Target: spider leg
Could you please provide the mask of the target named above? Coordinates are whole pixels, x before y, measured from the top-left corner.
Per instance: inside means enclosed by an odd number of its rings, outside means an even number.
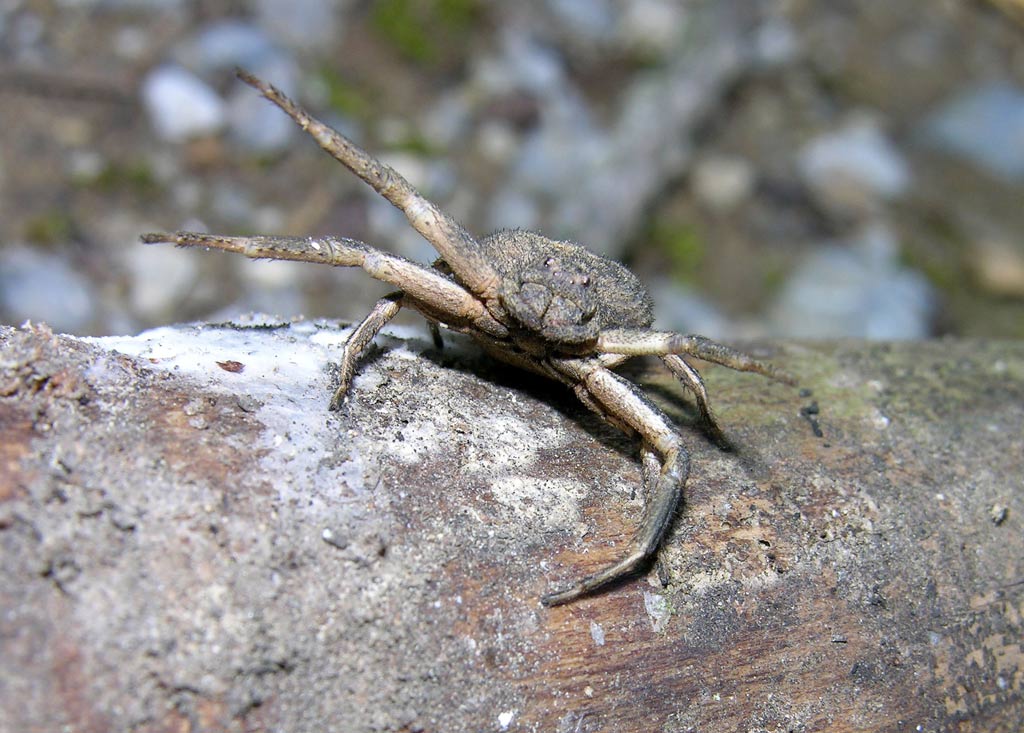
[[[584,383],[576,383],[573,388],[577,397],[583,405],[595,413],[603,420],[629,436],[635,435],[635,431],[628,423],[608,412],[594,396],[590,392]],[[644,487],[648,486],[646,473],[644,479]],[[648,466],[644,466],[645,471]]]
[[[350,170],[406,215],[411,225],[434,247],[460,280],[476,294],[487,299],[496,298],[498,293],[499,275],[483,254],[476,240],[456,221],[416,191],[408,181],[392,168],[378,161],[340,133],[313,117],[275,87],[239,69],[238,77],[279,107],[316,140],[320,147]]]
[[[439,350],[443,349],[444,343],[438,322],[433,321],[428,321],[428,328],[431,335],[434,346]]]
[[[625,556],[616,562],[564,589],[547,594],[540,601],[547,606],[560,605],[578,598],[634,572],[656,552],[678,506],[689,470],[689,459],[680,439],[668,418],[622,377],[602,367],[597,360],[553,360],[553,364],[584,387],[591,401],[600,405],[600,414],[611,415],[613,424],[621,423],[640,435],[643,441],[641,456],[644,472],[652,475],[650,491],[640,526],[630,542]]]
[[[219,249],[244,255],[251,258],[301,261],[339,266],[360,267],[374,278],[398,287],[406,294],[408,304],[454,327],[472,326],[498,338],[507,336],[507,329],[492,317],[482,302],[457,283],[436,270],[418,264],[401,257],[378,250],[356,240],[338,237],[224,236],[188,232],[144,234],[142,240],[146,243],[169,243],[184,247],[203,247]]]
[[[771,365],[732,348],[701,336],[636,329],[610,329],[600,333],[595,349],[601,352],[634,355],[656,355],[660,356],[686,354],[736,370],[757,373],[790,384],[795,382],[793,377]]]
[[[636,432],[629,424],[620,418],[608,412],[591,394],[583,383],[578,383],[573,386],[575,394],[582,404],[595,413],[604,421],[615,427],[628,436],[633,436]],[[641,446],[642,487],[645,498],[650,496],[661,467],[656,452],[644,441]]]
[[[680,356],[671,354],[661,356],[662,361],[674,376],[682,382],[687,389],[693,394],[704,429],[716,444],[723,447],[727,447],[729,442],[711,410],[704,381],[697,370]]]
[[[655,451],[651,446],[644,442],[641,447],[641,463],[643,479],[643,484],[645,492],[648,496],[655,486],[655,482],[661,471],[661,464]]]
[[[399,312],[404,294],[400,290],[379,299],[367,316],[352,332],[344,345],[339,362],[339,384],[331,400],[329,409],[334,410],[339,409],[355,375],[357,361],[366,347],[381,329],[385,325]]]
[[[641,463],[643,486],[642,484],[644,501],[650,497],[655,489],[657,480],[659,476],[661,465],[656,452],[645,442],[641,444]],[[668,585],[669,571],[663,557],[660,553],[654,560],[656,573],[664,588]]]

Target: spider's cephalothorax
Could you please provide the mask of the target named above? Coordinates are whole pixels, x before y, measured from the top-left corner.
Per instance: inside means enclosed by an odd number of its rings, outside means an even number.
[[[720,444],[726,441],[710,410],[703,380],[684,355],[788,381],[786,376],[769,365],[702,337],[650,330],[653,319],[651,296],[637,277],[620,264],[594,254],[574,242],[555,241],[527,231],[501,231],[479,240],[412,188],[402,176],[314,118],[272,86],[241,71],[239,76],[286,112],[328,152],[404,213],[413,227],[438,251],[440,258],[429,268],[350,239],[335,237],[308,238],[263,236],[229,237],[186,232],[144,235],[144,242],[220,248],[255,258],[284,259],[363,268],[370,275],[400,289],[378,301],[365,319],[354,329],[341,354],[339,384],[330,406],[337,408],[350,386],[360,354],[378,332],[404,306],[421,312],[432,324],[470,335],[490,354],[510,364],[547,376],[569,386],[586,406],[625,433],[639,437],[647,503],[641,524],[622,559],[566,588],[541,597],[545,606],[566,603],[635,571],[655,553],[679,503],[690,463],[675,425],[631,383],[611,370],[636,355],[656,355],[693,395],[705,429]]]
[[[503,281],[499,298],[511,317],[526,331],[540,334],[542,338],[554,344],[582,344],[592,341],[599,333],[599,324],[594,321],[598,295],[588,274],[556,257],[546,256],[525,270],[519,278]]]
[[[653,321],[652,304],[644,286],[632,273],[620,264],[595,255],[576,243],[552,240],[531,231],[498,231],[480,241],[480,247],[500,276],[499,304],[507,313],[514,339],[526,343],[537,342],[541,347],[538,353],[590,351],[602,330],[615,326],[645,328]]]

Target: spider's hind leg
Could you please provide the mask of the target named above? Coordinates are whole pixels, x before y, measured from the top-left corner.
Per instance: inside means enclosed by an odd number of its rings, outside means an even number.
[[[404,292],[396,291],[378,300],[364,320],[358,324],[344,344],[339,363],[339,383],[330,402],[330,410],[339,409],[350,387],[355,374],[356,365],[361,354],[383,326],[387,324],[399,312]]]
[[[641,459],[648,491],[641,524],[627,546],[625,555],[621,559],[566,588],[544,595],[540,601],[547,606],[560,605],[589,594],[637,571],[655,555],[678,507],[689,470],[689,457],[669,419],[624,378],[604,368],[578,360],[563,360],[554,365],[558,370],[578,383],[577,395],[585,389],[589,397],[583,401],[618,426],[625,426],[629,434],[638,433],[643,441]]]

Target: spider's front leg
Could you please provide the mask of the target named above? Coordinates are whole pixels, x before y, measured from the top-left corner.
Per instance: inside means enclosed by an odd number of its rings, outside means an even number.
[[[338,411],[354,378],[358,359],[367,346],[377,334],[399,311],[404,293],[398,291],[387,295],[379,300],[361,323],[357,325],[344,344],[339,362],[339,383],[332,397],[329,409]]]
[[[622,559],[562,590],[547,594],[540,600],[545,606],[552,606],[567,603],[633,573],[655,554],[679,504],[689,471],[689,459],[680,437],[667,417],[644,397],[631,383],[602,366],[594,359],[553,360],[554,367],[578,384],[577,393],[586,392],[585,404],[610,418],[612,424],[639,434],[643,442],[641,454],[646,483],[656,464],[653,453],[660,455],[660,471],[650,479],[651,486],[641,523]]]
[[[390,294],[377,302],[371,312],[355,329],[344,346],[340,363],[340,383],[331,401],[331,409],[337,409],[351,383],[359,355],[384,325],[395,316],[404,304],[422,312],[433,321],[441,321],[452,327],[468,330],[474,329],[493,338],[502,339],[508,335],[507,329],[494,318],[479,299],[441,272],[428,268],[395,255],[377,250],[359,241],[340,237],[224,236],[187,232],[146,234],[142,238],[145,243],[170,243],[178,246],[215,248],[244,255],[251,258],[288,260],[361,268],[374,278],[398,287],[400,292]]]
[[[409,182],[392,168],[375,159],[339,132],[318,120],[272,85],[240,69],[236,71],[240,79],[251,86],[276,105],[313,137],[323,150],[345,166],[406,215],[411,225],[433,246],[462,282],[476,294],[488,300],[497,298],[500,276],[481,251],[478,243],[460,224],[413,188]]]
[[[453,327],[473,327],[494,338],[503,339],[509,334],[507,328],[494,319],[481,300],[454,281],[440,272],[393,254],[376,249],[356,240],[340,237],[244,236],[226,236],[189,232],[151,233],[141,236],[146,244],[167,243],[182,247],[199,247],[219,249],[240,254],[250,258],[298,261],[347,267],[360,267],[373,278],[400,288],[406,297],[403,303]]]
[[[638,329],[608,329],[600,333],[595,349],[603,353],[637,356],[641,355],[664,356],[685,354],[735,370],[756,373],[789,384],[796,383],[792,376],[768,363],[761,361],[735,349],[702,336]],[[676,367],[666,361],[670,369],[682,378]]]

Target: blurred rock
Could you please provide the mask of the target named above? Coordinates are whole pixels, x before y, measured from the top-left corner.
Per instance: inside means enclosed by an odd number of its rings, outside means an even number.
[[[782,66],[794,60],[800,52],[800,45],[798,35],[788,20],[779,16],[774,16],[764,22],[755,35],[754,42],[756,53],[756,59],[762,66],[770,68]]]
[[[476,148],[489,163],[495,165],[502,165],[508,162],[518,151],[519,139],[516,133],[505,120],[487,120],[479,127],[475,140]]]
[[[617,26],[619,13],[609,0],[547,0],[547,4],[560,22],[571,31],[573,37],[590,42],[601,42],[611,38]]]
[[[546,227],[549,231],[567,232],[600,254],[620,259],[655,198],[674,180],[684,173],[692,155],[693,136],[741,70],[749,66],[750,40],[734,27],[716,28],[724,20],[710,11],[699,15],[706,28],[666,65],[635,76],[619,96],[614,120],[606,126],[577,127],[560,135],[562,142],[551,150],[552,159],[547,163],[559,173],[562,185],[553,186],[543,205],[552,212]],[[589,119],[594,113],[584,104],[582,111]]]
[[[565,236],[574,229],[537,220],[552,203],[557,210],[554,214],[576,220],[575,214],[564,212],[562,206],[571,206],[573,196],[593,173],[604,153],[607,143],[606,136],[595,127],[587,101],[567,79],[561,57],[552,51],[523,37],[504,34],[502,54],[482,61],[477,70],[477,83],[493,96],[526,93],[539,97],[539,117],[518,143],[511,146],[512,157],[503,184],[491,199],[487,220],[494,228],[540,226],[554,236]]]
[[[89,148],[70,151],[66,164],[66,170],[69,177],[80,184],[88,184],[94,182],[104,171],[110,162],[100,153]]]
[[[456,141],[464,137],[469,129],[472,116],[472,110],[469,95],[464,88],[444,93],[425,114],[419,131],[430,145],[439,148],[449,148]]]
[[[155,69],[147,75],[143,81],[141,92],[142,100],[156,132],[164,139],[174,142],[182,142],[190,138],[216,133],[222,128],[225,122],[225,112],[224,103],[214,90],[193,73],[177,65],[165,65]]]
[[[545,198],[571,198],[570,193],[582,186],[582,179],[591,177],[604,154],[607,141],[601,132],[595,129],[586,103],[578,94],[568,93],[561,98],[545,106],[539,123],[524,139],[518,150],[518,158],[514,161],[508,185],[522,189]]]
[[[225,20],[204,24],[195,33],[180,42],[175,49],[175,57],[184,65],[203,75],[231,69],[236,66],[249,68],[259,63],[268,56],[278,52],[274,43],[262,28],[254,24],[239,20]]]
[[[249,227],[255,218],[255,207],[251,197],[251,190],[246,187],[238,185],[231,181],[226,181],[212,187],[206,197],[210,206],[212,218],[218,221],[236,222],[240,225]],[[266,230],[258,229],[262,232]]]
[[[655,303],[656,327],[686,333],[695,333],[718,339],[734,337],[736,333],[734,324],[710,302],[691,290],[681,287],[676,283],[665,280],[659,280],[651,284],[651,293]]]
[[[715,210],[726,211],[734,208],[750,196],[755,180],[755,171],[749,162],[741,158],[722,155],[709,155],[696,162],[691,174],[691,184],[694,195],[705,205]]]
[[[925,127],[926,139],[939,148],[964,158],[980,168],[1005,179],[1017,182],[1024,182],[1024,89],[1008,82],[996,81],[963,90],[945,103],[927,120]]]
[[[23,9],[23,11],[8,20],[4,35],[5,53],[11,53],[14,61],[21,64],[39,64],[45,61],[47,54],[45,38],[46,22],[38,13]]]
[[[137,62],[144,61],[151,48],[151,40],[147,31],[142,28],[133,26],[127,26],[117,30],[113,43],[114,48],[118,56],[130,61]]]
[[[896,197],[905,191],[910,181],[910,173],[905,159],[883,133],[877,120],[870,116],[857,115],[837,130],[822,135],[810,141],[799,153],[798,166],[806,182],[821,200],[846,212],[856,212],[871,208],[875,200]]]
[[[285,44],[292,48],[308,50],[322,50],[336,42],[342,33],[344,10],[350,3],[343,0],[290,0],[286,2],[279,0],[255,0],[258,23],[263,27],[268,29]]]
[[[507,31],[501,35],[501,53],[480,57],[473,66],[472,82],[479,92],[492,97],[497,97],[515,92],[527,92],[537,95],[552,98],[558,94],[566,84],[563,59],[554,50],[539,43],[524,34]]]
[[[226,20],[207,24],[177,47],[175,56],[203,77],[224,74],[239,66],[273,84],[289,95],[294,95],[298,86],[299,68],[291,55],[274,42],[263,28],[251,23],[235,20]],[[295,126],[287,117],[241,81],[235,81],[226,93],[225,116],[231,140],[247,149],[261,153],[273,153],[285,148],[295,135]]]
[[[305,263],[292,262],[275,262],[271,263],[259,263],[255,266],[238,267],[237,272],[241,287],[239,297],[233,302],[215,313],[212,319],[233,318],[245,313],[267,313],[282,314],[287,317],[303,313],[308,306],[302,295],[302,285],[316,275]]]
[[[660,55],[667,55],[677,46],[686,27],[687,12],[684,6],[670,0],[635,0],[625,4],[616,31],[622,43],[630,48]]]
[[[536,228],[539,217],[538,208],[533,198],[520,191],[505,188],[492,198],[488,218],[488,230],[492,231],[517,228],[528,229]]]
[[[0,311],[15,326],[27,320],[47,323],[54,331],[80,334],[88,330],[93,319],[96,295],[90,282],[70,266],[66,260],[58,255],[18,245],[0,249]]]
[[[930,326],[935,299],[932,289],[923,276],[899,265],[897,244],[892,233],[884,226],[872,225],[857,237],[842,245],[825,246],[811,254],[793,273],[772,310],[771,323],[775,333],[798,338],[863,338],[884,340],[925,338],[931,335]]]
[[[143,246],[135,241],[125,246],[124,263],[130,275],[131,289],[129,297],[129,303],[133,313],[149,321],[158,322],[172,318],[177,305],[191,291],[199,272],[199,258],[205,253],[184,251],[169,247]]]
[[[1004,238],[988,237],[973,242],[970,263],[978,284],[988,292],[999,296],[1024,297],[1024,251],[1019,240],[1015,243]]]

